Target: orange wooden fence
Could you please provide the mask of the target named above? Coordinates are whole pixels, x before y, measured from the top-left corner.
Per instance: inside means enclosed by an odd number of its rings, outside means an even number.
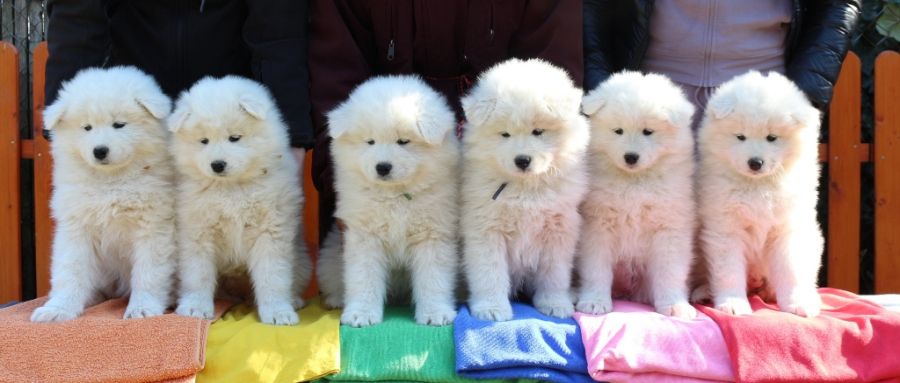
[[[861,112],[860,59],[851,52],[844,63],[829,114],[829,144],[820,146],[820,159],[828,164],[828,285],[852,291],[859,291],[860,218],[861,194],[860,174],[862,163],[873,162],[875,170],[875,288],[877,293],[900,292],[900,152],[900,53],[884,52],[878,57],[875,67],[875,137],[873,143],[861,143]],[[45,43],[40,44],[34,52],[34,97],[33,102],[34,140],[20,140],[18,136],[18,62],[16,50],[11,45],[0,42],[0,171],[0,294],[0,303],[8,300],[21,299],[21,252],[20,231],[19,159],[32,159],[34,168],[34,187],[37,294],[42,295],[49,291],[49,264],[53,225],[48,204],[51,187],[52,162],[47,141],[41,137],[44,79],[47,51]],[[317,215],[317,195],[308,176],[303,180],[307,204],[304,208],[305,238],[310,249],[316,249],[318,240]],[[311,158],[308,152],[305,174],[309,174]],[[308,292],[314,291],[314,284]]]

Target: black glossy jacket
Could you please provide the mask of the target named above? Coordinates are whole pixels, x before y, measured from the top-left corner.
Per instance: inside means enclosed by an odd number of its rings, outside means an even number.
[[[83,68],[99,66],[133,65],[154,76],[165,93],[174,98],[202,77],[209,76],[239,75],[257,80],[267,86],[273,95],[289,128],[292,146],[310,148],[313,142],[306,61],[307,35],[307,2],[299,0],[50,0],[48,4],[49,19],[48,34],[49,57],[47,62],[45,91],[47,104],[54,100],[61,84]]]
[[[849,39],[857,21],[860,9],[860,0],[792,0],[793,15],[787,38],[786,65],[786,75],[798,85],[817,108],[824,111],[831,98],[834,84],[850,44]],[[654,0],[584,0],[584,7],[584,85],[586,90],[592,89],[614,72],[625,69],[640,70],[649,42],[649,26],[654,6]]]

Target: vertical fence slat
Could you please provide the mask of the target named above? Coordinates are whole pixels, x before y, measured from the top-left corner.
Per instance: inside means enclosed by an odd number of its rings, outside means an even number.
[[[828,155],[829,170],[828,231],[828,252],[827,277],[829,286],[855,292],[859,292],[860,195],[860,173],[861,169],[859,157],[861,130],[861,105],[860,60],[855,54],[849,53],[843,64],[835,89],[830,111]]]
[[[19,70],[17,49],[7,42],[0,42],[0,92],[0,303],[12,300],[20,300],[22,291],[21,260],[20,158],[19,115],[19,89],[18,82]]]
[[[304,163],[304,172],[303,186],[305,201],[303,212],[303,221],[304,239],[314,264],[317,260],[318,250],[318,239],[319,235],[318,230],[318,194],[313,184],[311,176],[312,151],[307,151]],[[313,272],[311,282],[304,294],[305,297],[311,297],[318,294],[318,289],[315,276]]]
[[[878,56],[875,65],[875,135],[874,142],[875,189],[875,293],[900,293],[900,56],[897,52],[885,51]]]
[[[45,295],[49,292],[50,282],[50,272],[51,246],[53,227],[49,206],[51,190],[52,170],[52,159],[50,154],[49,143],[42,137],[42,112],[44,108],[44,90],[46,61],[48,57],[48,52],[46,42],[41,42],[33,52],[33,111],[34,133],[34,193],[35,227],[35,246],[36,250],[35,259],[37,296]]]

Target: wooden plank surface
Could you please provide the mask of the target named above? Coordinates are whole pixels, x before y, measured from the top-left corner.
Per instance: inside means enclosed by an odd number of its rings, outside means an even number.
[[[841,72],[834,90],[834,95],[830,108],[828,158],[829,170],[828,179],[829,195],[828,206],[827,277],[829,286],[855,292],[859,291],[860,198],[860,171],[861,105],[860,60],[855,54],[849,53],[843,64]]]
[[[0,42],[0,304],[13,300],[22,299],[21,250],[20,147],[19,126],[19,76],[18,55],[15,47],[7,42]]]
[[[875,189],[875,293],[900,293],[900,54],[886,50],[877,57],[875,65],[875,136],[874,141]]]
[[[49,292],[50,280],[51,243],[54,229],[49,207],[52,183],[52,159],[50,153],[49,143],[42,137],[44,98],[45,70],[48,54],[46,42],[42,42],[35,49],[33,53],[33,119],[34,125],[33,152],[34,174],[35,241],[36,252],[35,257],[37,296],[45,295]]]

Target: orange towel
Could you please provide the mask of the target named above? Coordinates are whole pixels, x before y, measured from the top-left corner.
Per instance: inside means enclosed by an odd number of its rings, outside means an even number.
[[[195,374],[203,368],[206,339],[209,321],[169,314],[151,318],[122,320],[127,303],[126,299],[113,299],[87,309],[81,317],[68,322],[45,324],[31,323],[29,318],[33,310],[47,301],[44,297],[0,310],[0,382],[131,382],[192,381]],[[216,302],[216,317],[230,307],[228,303]]]

